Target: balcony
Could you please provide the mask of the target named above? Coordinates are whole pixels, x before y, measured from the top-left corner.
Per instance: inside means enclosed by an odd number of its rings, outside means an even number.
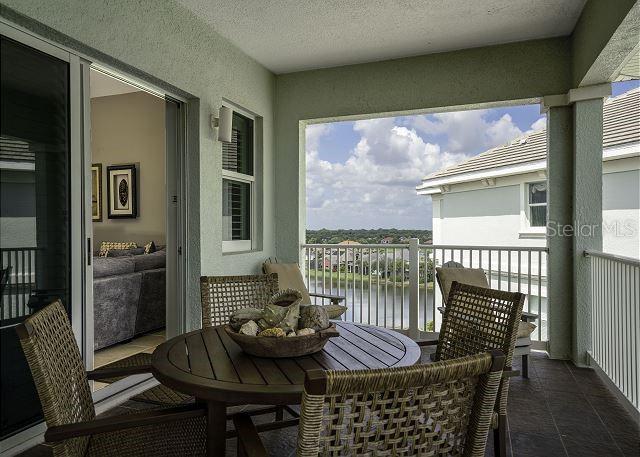
[[[312,2],[266,2],[258,8],[237,8],[236,2],[168,1],[159,8],[148,2],[94,2],[3,0],[0,10],[3,41],[64,68],[65,95],[55,99],[65,105],[64,116],[50,116],[45,109],[29,109],[40,119],[33,125],[2,132],[1,160],[13,162],[12,174],[2,178],[20,198],[24,184],[39,182],[32,210],[41,220],[34,242],[20,240],[0,246],[3,277],[0,315],[5,331],[15,339],[10,354],[23,356],[12,328],[32,312],[30,297],[49,288],[39,277],[53,275],[71,289],[67,302],[84,369],[93,369],[94,304],[88,287],[93,274],[91,243],[96,241],[92,225],[91,155],[89,86],[92,67],[135,82],[136,89],[158,97],[175,125],[154,149],[175,149],[175,162],[167,162],[172,180],[167,192],[157,191],[172,227],[167,240],[167,283],[173,294],[166,311],[175,336],[201,328],[200,275],[254,275],[267,258],[300,265],[309,291],[345,296],[347,321],[384,327],[419,340],[441,329],[443,301],[434,270],[449,263],[483,270],[492,289],[525,293],[524,310],[536,315],[528,377],[513,377],[509,394],[508,429],[510,455],[527,457],[541,455],[638,455],[640,451],[640,263],[637,259],[604,253],[601,231],[545,234],[540,224],[510,245],[505,240],[494,246],[462,236],[431,245],[417,243],[359,245],[305,244],[306,217],[305,128],[322,123],[536,104],[546,113],[546,132],[535,137],[545,148],[544,157],[533,154],[525,165],[513,163],[547,184],[546,221],[558,228],[603,227],[603,160],[617,168],[623,159],[638,164],[637,113],[623,126],[603,120],[603,107],[614,83],[639,79],[637,35],[640,4],[629,1],[577,0],[529,2],[524,1],[432,2],[344,2],[321,10]],[[231,216],[224,213],[223,180],[231,176],[223,165],[222,107],[252,115],[252,165],[244,197],[234,210],[242,219],[240,234],[225,232]],[[38,412],[0,437],[1,455],[41,455],[44,425]],[[91,397],[101,411],[133,395],[134,381]],[[292,430],[263,435],[277,455],[293,454],[297,434]],[[17,162],[24,136],[44,158],[32,166],[43,173],[34,180],[26,177],[27,164]],[[17,197],[17,211],[2,210],[2,230],[34,218]],[[424,190],[424,196],[468,191],[469,180],[455,190],[448,176]],[[493,187],[498,179],[494,170],[471,169],[477,186]],[[50,73],[37,66],[15,66],[35,75],[36,87],[50,87]],[[621,142],[603,159],[604,123]],[[149,408],[148,404],[128,400],[105,414]],[[50,135],[63,158],[58,166],[50,160]],[[611,211],[634,209],[614,196]],[[29,376],[31,409],[40,407]],[[517,245],[544,238],[546,248]],[[26,100],[19,80],[15,106]],[[506,211],[501,200],[488,198],[501,214]],[[494,164],[501,169],[514,157],[506,155]],[[384,165],[393,167],[398,159],[392,150]],[[228,441],[228,455],[235,455],[235,440]],[[65,211],[51,205],[57,194]],[[412,179],[390,171],[390,179]],[[107,221],[112,227],[136,221]],[[157,381],[148,376],[143,388]]]

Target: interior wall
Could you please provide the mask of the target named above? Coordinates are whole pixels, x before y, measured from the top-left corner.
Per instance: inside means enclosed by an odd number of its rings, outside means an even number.
[[[100,62],[174,92],[188,100],[187,112],[186,201],[187,211],[186,244],[182,250],[186,256],[187,298],[186,329],[199,328],[201,324],[199,275],[242,274],[258,273],[264,260],[275,255],[274,126],[275,94],[275,78],[273,74],[214,31],[203,21],[175,2],[162,0],[104,2],[97,0],[2,0],[0,14],[8,20],[49,39],[90,56],[97,57]],[[222,147],[210,125],[210,115],[217,113],[224,98],[262,117],[263,193],[262,212],[257,218],[262,221],[262,243],[260,249],[244,253],[223,256],[221,235],[222,193]]]
[[[143,91],[125,94],[91,98],[91,142],[92,162],[102,164],[102,222],[93,222],[93,232],[94,251],[99,249],[101,241],[133,241],[142,246],[150,241],[164,245],[166,240],[165,132],[165,101]],[[107,166],[131,164],[136,164],[138,202],[136,218],[108,219]]]

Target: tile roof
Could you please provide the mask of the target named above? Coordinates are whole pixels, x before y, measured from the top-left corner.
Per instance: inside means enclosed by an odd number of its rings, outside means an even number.
[[[468,160],[453,166],[438,171],[424,178],[425,182],[432,179],[454,176],[462,174],[512,165],[518,165],[547,159],[546,128],[520,137],[507,144],[490,149]],[[640,89],[636,89],[606,100],[603,109],[603,149],[630,143],[640,142]]]

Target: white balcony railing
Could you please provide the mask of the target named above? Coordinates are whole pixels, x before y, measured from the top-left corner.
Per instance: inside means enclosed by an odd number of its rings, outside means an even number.
[[[547,247],[433,245],[419,244],[417,239],[413,239],[407,244],[302,244],[306,283],[311,292],[339,295],[346,297],[346,320],[407,331],[412,336],[419,336],[420,331],[436,331],[440,328],[441,316],[437,309],[442,304],[442,298],[435,282],[435,267],[453,261],[470,268],[483,268],[494,289],[516,291],[527,294],[524,310],[540,314],[532,339],[543,342],[547,342],[547,290],[546,281]]]
[[[598,252],[587,251],[585,254],[591,259],[591,304],[592,308],[591,339],[592,344],[590,354],[592,359],[636,409],[640,410],[640,260]]]
[[[27,305],[35,284],[35,274],[36,252],[37,248],[33,247],[19,247],[17,248],[4,248],[0,249],[0,266],[2,270],[7,272],[7,277],[3,279],[3,283],[1,287],[2,293],[0,296],[0,319],[4,320],[24,316],[31,313]]]

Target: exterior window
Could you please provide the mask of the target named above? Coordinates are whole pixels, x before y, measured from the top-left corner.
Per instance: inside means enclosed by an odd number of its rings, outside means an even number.
[[[255,181],[254,172],[254,119],[234,111],[232,122],[232,141],[228,143],[223,143],[222,150],[223,169],[222,196],[223,200],[222,211],[222,229],[223,251],[227,252],[248,250],[252,249],[253,212],[254,186]]]
[[[532,183],[528,184],[528,197],[529,219],[529,225],[532,227],[546,227],[547,197],[547,186],[546,182],[540,182],[538,183]]]

